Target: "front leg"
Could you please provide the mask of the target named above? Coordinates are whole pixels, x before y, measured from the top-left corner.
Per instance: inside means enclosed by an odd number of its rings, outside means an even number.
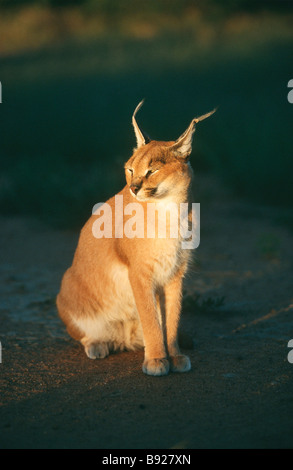
[[[173,279],[166,285],[164,290],[165,298],[166,333],[167,339],[167,344],[171,371],[176,372],[185,372],[190,370],[191,368],[190,360],[188,356],[181,354],[178,344],[178,329],[181,311],[182,293],[182,286],[183,272],[179,271]]]
[[[142,327],[144,339],[145,351],[145,356],[142,368],[144,373],[156,376],[167,375],[169,371],[169,364],[164,345],[164,341],[162,329],[159,321],[154,290],[151,281],[148,276],[140,273],[139,278],[136,273],[129,271],[129,278],[132,288]]]

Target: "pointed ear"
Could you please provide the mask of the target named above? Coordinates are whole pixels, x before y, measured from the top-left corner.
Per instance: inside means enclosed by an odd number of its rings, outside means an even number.
[[[137,106],[133,114],[132,118],[132,122],[134,129],[137,142],[137,149],[142,146],[149,142],[151,140],[139,127],[136,121],[135,117],[138,110],[140,109],[144,102],[144,100],[142,100]]]
[[[213,114],[216,110],[216,108],[210,112],[203,115],[192,120],[189,126],[183,134],[176,141],[170,148],[170,149],[174,151],[175,155],[180,158],[187,160],[192,151],[192,142],[193,134],[195,130],[195,126],[198,122],[203,120],[207,118]]]

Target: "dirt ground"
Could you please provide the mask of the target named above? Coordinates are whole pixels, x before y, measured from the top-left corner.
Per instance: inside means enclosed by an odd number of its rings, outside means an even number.
[[[62,275],[71,262],[78,236],[75,232],[54,230],[32,219],[20,218],[1,218],[1,243],[0,294],[1,298],[0,337],[2,352],[0,367],[0,448],[184,449],[215,448],[293,448],[292,364],[288,360],[288,341],[293,338],[293,232],[278,223],[280,209],[255,205],[231,198],[213,179],[203,178],[199,184],[201,211],[201,245],[196,251],[196,260],[184,286],[188,295],[181,322],[185,351],[191,357],[192,369],[189,373],[155,377],[145,376],[141,370],[143,351],[113,354],[104,360],[89,360],[80,345],[68,337],[56,311],[55,301]]]

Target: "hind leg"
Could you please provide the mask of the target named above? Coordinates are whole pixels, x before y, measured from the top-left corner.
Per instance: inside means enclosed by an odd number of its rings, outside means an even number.
[[[110,342],[101,339],[101,340],[90,338],[84,335],[86,334],[72,322],[68,320],[67,329],[70,336],[79,341],[84,347],[85,352],[87,356],[91,359],[102,358],[100,359],[107,357],[109,354],[112,346]]]
[[[91,340],[86,337],[83,337],[81,341],[84,347],[86,355],[91,359],[102,359],[108,356],[110,352],[111,348],[111,344],[107,342],[106,342]]]

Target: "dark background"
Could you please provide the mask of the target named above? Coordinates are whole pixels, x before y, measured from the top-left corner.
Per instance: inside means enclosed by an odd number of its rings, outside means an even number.
[[[292,135],[293,105],[288,102],[288,82],[293,76],[293,3],[285,1],[221,1],[161,0],[142,2],[135,0],[23,1],[12,2],[0,0],[0,78],[2,86],[0,158],[1,162],[0,195],[0,211],[4,214],[27,214],[36,216],[55,226],[77,228],[87,219],[93,205],[110,197],[124,186],[123,164],[129,157],[135,142],[130,117],[138,102],[145,97],[145,104],[138,117],[139,124],[156,140],[174,140],[183,132],[192,118],[218,106],[218,113],[200,126],[194,141],[193,167],[196,171],[207,172],[218,176],[233,193],[260,203],[292,207],[293,140]],[[291,226],[292,222],[287,214],[285,222]]]
[[[0,80],[2,84],[2,102],[0,106],[0,250],[0,340],[3,352],[0,367],[0,448],[170,449],[185,450],[203,448],[293,448],[292,364],[288,362],[288,342],[292,339],[293,219],[292,205],[293,144],[292,131],[293,104],[288,103],[288,83],[293,77],[293,2],[279,1],[146,0],[26,1],[0,0]],[[194,117],[218,107],[217,113],[197,126],[191,160],[194,171],[194,202],[201,203],[201,242],[184,283],[183,304],[180,331],[184,352],[191,357],[191,372],[152,378],[142,373],[143,351],[123,352],[99,361],[88,360],[81,345],[70,338],[56,312],[56,298],[63,274],[71,264],[80,229],[94,205],[116,194],[125,184],[123,165],[136,145],[130,117],[141,98],[146,100],[137,117],[139,124],[154,139],[169,140],[178,138]]]

